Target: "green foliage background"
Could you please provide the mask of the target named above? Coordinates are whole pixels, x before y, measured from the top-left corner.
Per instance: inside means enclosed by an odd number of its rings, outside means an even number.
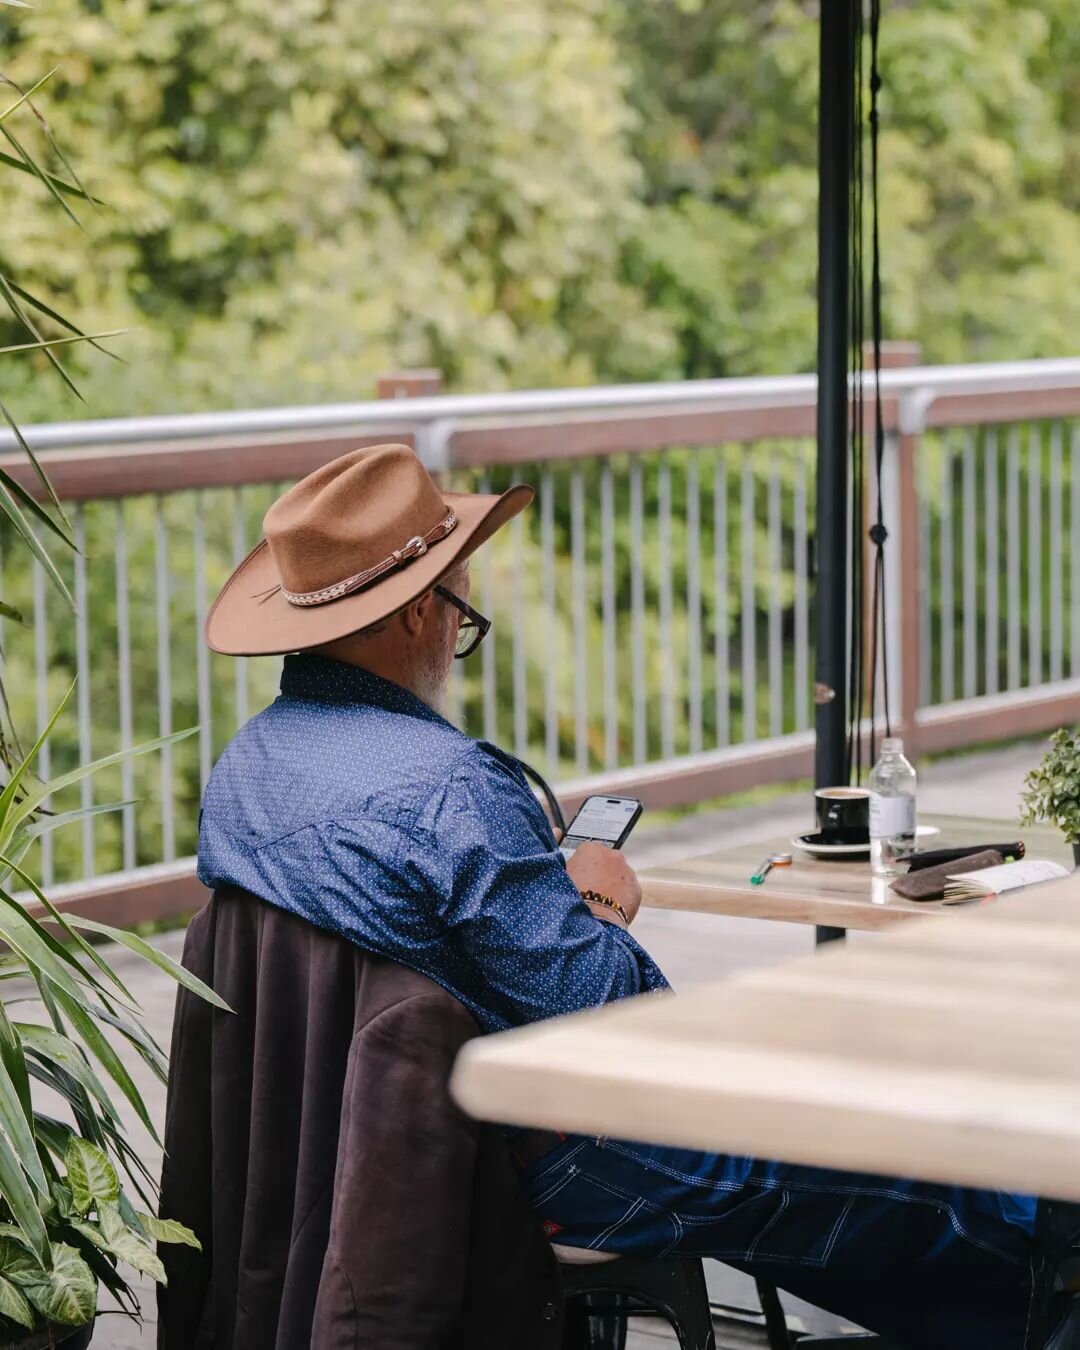
[[[56,136],[104,203],[79,246],[57,228],[48,197],[32,179],[8,187],[2,262],[102,329],[138,323],[141,332],[123,345],[127,366],[87,359],[79,381],[94,415],[365,397],[376,375],[399,365],[438,365],[452,386],[471,388],[809,369],[814,345],[816,4],[762,0],[396,0],[330,6],[321,0],[58,0],[2,19],[7,72],[24,86],[58,63],[46,106]],[[931,362],[1069,352],[1080,269],[1080,35],[1068,0],[887,3],[883,26],[882,199],[888,335],[921,340]],[[28,361],[11,395],[26,421],[72,414],[74,405]]]
[[[136,328],[117,343],[123,363],[75,348],[69,359],[87,404],[79,405],[35,356],[7,363],[3,396],[22,421],[368,398],[378,375],[403,366],[437,365],[450,388],[480,389],[811,369],[814,355],[817,3],[786,0],[430,0],[52,0],[46,6],[0,14],[6,73],[24,87],[58,64],[42,104],[53,132],[103,206],[81,212],[85,234],[58,228],[53,200],[29,175],[10,175],[0,262],[68,316],[92,329]],[[881,198],[887,336],[919,340],[929,362],[1070,354],[1080,279],[1080,38],[1069,0],[892,3],[884,5]],[[713,452],[701,462],[704,744],[774,730],[764,693],[744,728],[741,642],[753,633],[757,678],[767,684],[765,608],[774,594],[783,613],[783,731],[797,724],[791,637],[794,620],[793,472],[808,446],[757,447],[751,618],[743,624],[741,570],[731,566],[723,615],[711,569]],[[606,763],[597,492],[601,468],[586,463],[588,589],[585,608],[589,721],[583,748],[574,719],[570,483],[555,481],[559,613],[554,632],[528,625],[526,749],[544,763],[546,669],[558,667],[555,772]],[[673,656],[665,656],[658,625],[657,463],[645,466],[648,753],[661,754],[657,690],[674,688],[677,751],[687,751],[686,456],[672,458]],[[109,503],[85,512],[91,753],[116,749],[115,512]],[[188,493],[165,501],[173,727],[198,721],[193,499]],[[158,734],[154,503],[127,503],[136,740]],[[513,541],[491,550],[496,735],[511,745]],[[37,720],[33,646],[27,635],[10,633],[5,654],[15,721],[26,732]],[[150,759],[134,766],[140,862],[161,857],[159,766]],[[228,493],[205,494],[208,595],[230,569],[234,504]],[[192,848],[200,780],[198,743],[174,751],[179,853]],[[237,711],[235,667],[211,658],[208,749],[218,751]],[[620,626],[614,743],[622,760],[634,751],[627,630]],[[625,465],[617,470],[616,600],[624,616],[630,584]],[[50,705],[76,669],[76,634],[60,622],[49,637]],[[782,569],[771,567],[765,522],[767,478],[774,465],[783,487]],[[728,546],[742,550],[738,495],[743,450],[718,451],[729,477]],[[96,869],[119,866],[121,816],[96,820]],[[459,692],[471,730],[485,726],[483,667],[472,668]],[[81,872],[81,841],[71,829],[55,838],[57,878]],[[80,755],[72,708],[54,738],[54,769],[67,768]],[[25,565],[4,575],[4,599],[30,610],[32,579]],[[270,493],[259,488],[239,502],[247,542],[253,542]],[[274,669],[257,665],[244,673],[253,710],[273,694]],[[29,112],[18,132],[44,161],[61,170]],[[540,577],[529,560],[521,593],[531,615],[541,602]],[[725,668],[731,696],[728,726],[712,695]],[[96,800],[119,798],[124,784],[103,777]],[[947,470],[931,447],[932,482]],[[930,587],[938,625],[940,579]]]

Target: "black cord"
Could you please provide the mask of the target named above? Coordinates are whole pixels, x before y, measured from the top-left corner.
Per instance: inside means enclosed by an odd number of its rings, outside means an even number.
[[[876,729],[877,671],[881,669],[883,710],[887,737],[892,735],[887,649],[886,568],[885,544],[889,535],[884,520],[883,494],[882,485],[885,441],[880,378],[882,334],[882,301],[879,218],[879,135],[880,117],[878,97],[881,89],[879,50],[881,10],[880,0],[870,0],[870,119],[872,239],[871,244],[871,316],[874,357],[875,415],[876,513],[870,536],[874,549],[874,564],[870,672],[871,708],[870,763],[876,759]]]
[[[853,0],[856,53],[856,81],[851,172],[851,367],[853,376],[851,435],[852,494],[850,603],[849,712],[847,763],[849,781],[860,782],[863,770],[862,724],[865,701],[869,698],[870,734],[867,769],[873,766],[877,756],[876,724],[879,675],[886,735],[892,735],[887,632],[886,561],[885,546],[888,536],[884,518],[883,479],[885,440],[881,390],[882,307],[879,177],[880,77],[879,45],[881,14],[881,0],[869,0],[869,97],[870,323],[873,355],[875,502],[869,537],[872,552],[869,617],[866,610],[863,520],[866,473],[865,388],[866,279],[864,270],[865,120],[863,111],[865,82],[864,51],[867,29],[861,0]]]
[[[566,821],[559,802],[553,790],[541,774],[525,761],[513,757],[523,772],[540,790],[546,801],[549,813],[553,824],[560,832],[565,833],[566,827]]]

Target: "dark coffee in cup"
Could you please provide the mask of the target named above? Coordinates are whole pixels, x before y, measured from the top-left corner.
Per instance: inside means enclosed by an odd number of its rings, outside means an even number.
[[[864,845],[869,843],[869,813],[870,793],[866,789],[842,786],[816,789],[815,800],[818,829],[824,844]]]

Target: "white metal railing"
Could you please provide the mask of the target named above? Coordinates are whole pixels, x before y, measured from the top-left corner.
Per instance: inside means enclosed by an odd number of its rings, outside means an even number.
[[[198,797],[213,760],[237,725],[275,693],[276,661],[234,662],[207,652],[200,634],[210,598],[259,534],[263,512],[284,483],[358,440],[409,436],[450,487],[497,489],[522,478],[537,487],[538,505],[485,547],[474,562],[474,601],[497,625],[475,662],[455,672],[451,708],[469,730],[509,747],[560,781],[636,783],[657,804],[684,801],[806,771],[811,741],[814,378],[791,377],[463,396],[45,426],[26,430],[72,510],[84,558],[63,561],[79,607],[72,618],[36,566],[3,548],[2,595],[28,616],[29,629],[3,625],[4,655],[17,725],[41,725],[75,673],[80,691],[42,757],[43,774],[196,722],[200,735],[153,760],[129,764],[81,788],[82,803],[139,800],[115,815],[89,818],[75,837],[46,839],[41,862],[45,879],[68,882],[182,857],[194,848]],[[887,431],[892,687],[905,734],[928,750],[1047,728],[1070,715],[1080,671],[1080,438],[1080,360],[883,371],[881,382]]]
[[[391,434],[434,428],[447,437],[456,425],[465,422],[605,413],[640,414],[644,412],[686,410],[769,410],[812,404],[816,396],[816,375],[806,374],[521,391],[467,395],[441,395],[406,399],[39,424],[21,429],[34,450],[68,449],[73,447],[151,445],[180,440],[262,437],[266,435],[326,432],[341,429]],[[935,403],[940,400],[1080,389],[1080,357],[966,365],[886,369],[880,375],[882,394],[902,401],[899,431],[918,435]],[[0,428],[0,452],[18,448],[9,428]],[[867,374],[863,385],[872,393],[873,379]]]

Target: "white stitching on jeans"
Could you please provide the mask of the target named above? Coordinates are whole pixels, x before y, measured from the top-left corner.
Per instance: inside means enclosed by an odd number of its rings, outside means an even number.
[[[631,1191],[620,1188],[611,1183],[601,1179],[591,1172],[581,1169],[580,1174],[590,1182],[608,1193],[624,1200],[645,1199],[637,1192]]]
[[[620,1218],[611,1224],[601,1233],[589,1243],[589,1250],[595,1250],[617,1230],[627,1222],[640,1210],[644,1203],[643,1198],[639,1198],[629,1206]]]
[[[836,1242],[846,1223],[847,1218],[854,1204],[856,1196],[851,1196],[838,1218],[826,1245],[825,1251],[820,1259],[820,1263],[823,1267],[827,1263]]]
[[[629,1158],[646,1169],[692,1185],[708,1189],[729,1192],[740,1190],[749,1183],[749,1179],[742,1181],[715,1181],[685,1173],[656,1162],[619,1143],[609,1140],[605,1146],[607,1150],[617,1152]]]
[[[561,1156],[529,1181],[531,1185],[536,1185],[552,1172],[570,1161],[586,1146],[587,1141],[582,1141],[567,1153]]]
[[[658,1259],[663,1259],[667,1257],[681,1241],[685,1234],[684,1228],[679,1216],[670,1211],[661,1211],[665,1216],[671,1220],[675,1230],[674,1236],[669,1244],[661,1251]]]
[[[961,1238],[1011,1265],[1017,1264],[1014,1258],[970,1232],[960,1221],[954,1209],[947,1201],[907,1194],[884,1187],[850,1187],[841,1185],[821,1186],[796,1181],[783,1183],[785,1189],[801,1193],[847,1195],[857,1198],[863,1196],[891,1199],[908,1204],[931,1205],[946,1215],[951,1228]],[[768,1184],[751,1176],[740,1182],[717,1181],[691,1175],[663,1165],[619,1143],[609,1140],[605,1148],[624,1155],[647,1170],[669,1176],[691,1186],[714,1191],[733,1192],[752,1185],[765,1189],[778,1189],[781,1183]]]
[[[567,1172],[558,1182],[542,1195],[534,1198],[530,1202],[532,1208],[537,1209],[551,1199],[573,1179],[578,1174],[576,1168],[571,1167]]]
[[[746,1262],[751,1261],[760,1242],[780,1218],[788,1206],[790,1199],[789,1192],[785,1188],[782,1192],[781,1203],[774,1214],[765,1225],[751,1244],[746,1254]]]

